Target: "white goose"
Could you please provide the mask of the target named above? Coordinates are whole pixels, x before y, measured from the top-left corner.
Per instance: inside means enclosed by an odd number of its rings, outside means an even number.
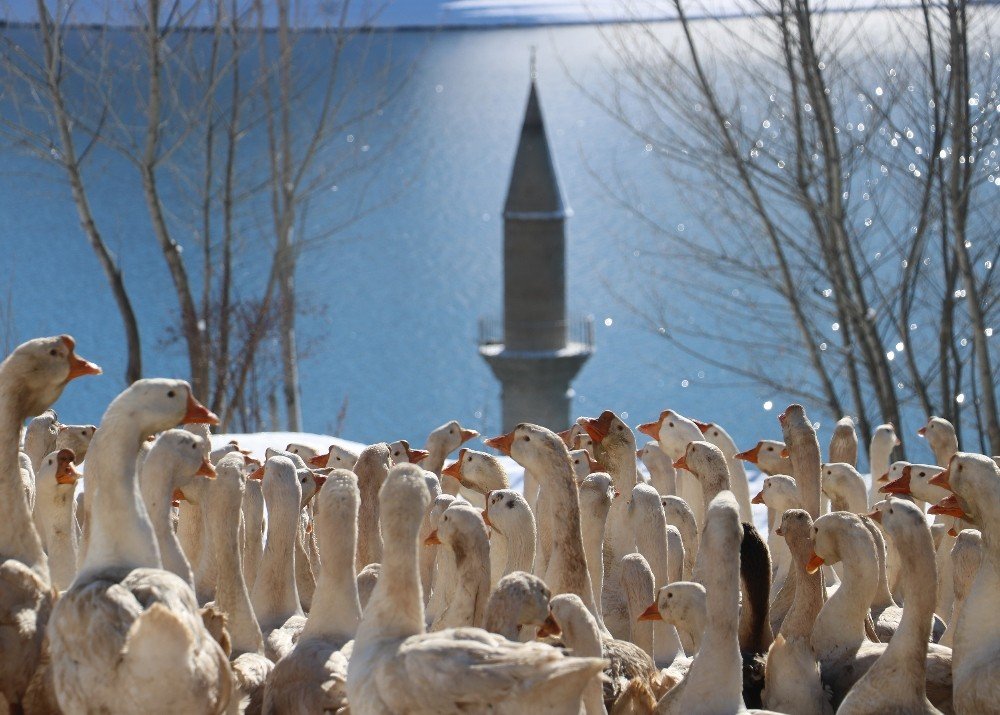
[[[33,418],[25,429],[23,450],[30,460],[33,472],[37,473],[45,457],[57,449],[56,442],[60,425],[57,414],[53,409],[47,409],[39,415]]]
[[[894,426],[889,422],[878,426],[874,431],[871,440],[869,449],[870,475],[869,502],[874,503],[879,500],[878,491],[880,484],[878,479],[889,471],[892,451],[902,443],[896,434]]]
[[[536,630],[544,624],[548,615],[548,606],[551,593],[544,582],[536,576],[524,571],[516,571],[505,575],[499,582],[490,596],[486,610],[485,630],[502,636],[512,641],[526,642],[534,639]]]
[[[178,494],[179,490],[188,486],[197,475],[214,478],[216,470],[204,456],[204,446],[202,438],[184,429],[172,429],[161,434],[154,443],[140,470],[140,492],[157,540],[163,568],[175,574],[194,588],[194,580],[192,570],[174,531],[172,520],[172,502],[182,496],[199,507],[199,514],[202,501],[194,496],[200,491],[192,487],[187,494]]]
[[[353,470],[360,455],[361,454],[336,444],[331,444],[326,454],[318,454],[308,460],[310,466],[321,468],[339,468]]]
[[[829,463],[845,463],[852,466],[857,466],[858,452],[858,437],[853,419],[846,415],[836,422],[828,449]]]
[[[56,438],[56,450],[69,449],[74,452],[76,464],[81,463],[85,460],[90,444],[97,429],[96,425],[67,425],[59,424]]]
[[[386,443],[377,443],[364,449],[357,460],[353,470],[357,476],[361,499],[359,514],[359,533],[356,565],[359,569],[370,563],[380,563],[382,559],[382,542],[379,530],[379,490],[390,468],[390,450]]]
[[[579,496],[583,542],[588,570],[595,588],[594,596],[598,610],[602,610],[601,592],[604,581],[604,541],[609,510],[614,499],[620,495],[616,492],[610,474],[597,472],[587,476],[580,485]]]
[[[575,656],[597,658],[602,658],[602,648],[600,632],[596,621],[576,594],[560,594],[551,599],[549,608],[551,619],[539,633],[540,637],[545,634],[561,635],[562,640]],[[606,715],[603,686],[603,680],[600,674],[595,674],[584,687],[583,704],[586,715]]]
[[[423,467],[441,477],[445,460],[449,454],[466,442],[480,435],[477,431],[464,428],[454,419],[434,429],[428,436],[424,449],[428,454]],[[461,485],[456,480],[449,478],[442,478],[442,488],[445,493],[456,495]]]
[[[753,516],[750,504],[749,485],[743,461],[736,456],[739,452],[734,440],[723,428],[714,422],[704,423],[694,421],[702,432],[705,440],[719,448],[725,455],[729,469],[733,493],[740,507],[741,520],[745,522],[753,522]]]
[[[347,690],[352,713],[356,715],[407,713],[414,715],[488,708],[497,713],[547,712],[579,715],[582,688],[604,667],[601,659],[569,658],[548,645],[515,643],[480,629],[455,629],[425,634],[417,555],[419,526],[430,499],[421,471],[412,465],[398,465],[392,469],[380,492],[385,549],[382,575],[363,614],[348,667]]]
[[[61,449],[48,454],[40,463],[36,486],[36,515],[43,530],[43,540],[47,548],[52,585],[58,592],[68,588],[76,574],[78,546],[74,512],[76,504],[74,496],[77,481],[81,476],[74,466],[75,454],[69,449]]]
[[[393,465],[403,463],[419,464],[429,456],[428,451],[411,448],[407,440],[397,440],[399,441],[389,443],[390,455]]]
[[[660,588],[656,595],[655,603],[641,615],[640,620],[661,620],[675,627],[682,641],[686,653],[693,656],[700,648],[707,618],[706,594],[705,587],[700,583],[685,581],[677,581]]]
[[[941,713],[928,699],[926,689],[926,658],[935,598],[933,590],[926,585],[935,582],[934,545],[923,512],[913,504],[902,500],[895,499],[881,503],[871,516],[884,525],[906,564],[904,571],[906,604],[899,628],[878,659],[852,687],[837,710],[845,715],[877,714],[892,711],[911,713]]]
[[[53,609],[49,630],[54,685],[60,706],[66,711],[142,712],[159,710],[167,703],[179,711],[219,712],[226,706],[232,692],[232,675],[225,653],[204,627],[195,597],[189,585],[172,573],[162,570],[155,534],[139,494],[134,467],[138,449],[148,435],[184,422],[217,422],[217,418],[193,398],[188,383],[177,380],[137,380],[108,406],[88,454],[87,477],[90,492],[90,543],[76,579]]]
[[[672,495],[662,496],[660,498],[667,524],[677,528],[682,539],[684,551],[683,570],[683,579],[688,581],[692,578],[699,549],[699,535],[698,526],[692,509],[682,498]]]
[[[957,452],[946,471],[932,480],[935,484],[951,491],[959,498],[969,517],[981,525],[983,550],[981,565],[962,606],[959,618],[955,625],[954,644],[954,703],[956,712],[964,714],[994,711],[1000,698],[1000,563],[1000,468],[987,456]]]
[[[655,439],[646,443],[642,448],[637,451],[637,458],[643,463],[650,475],[650,482],[661,496],[672,495],[676,494],[676,473],[673,467],[673,461],[659,445]]]
[[[952,550],[952,557],[954,576],[954,585],[955,599],[953,607],[953,618],[946,631],[939,641],[942,645],[953,647],[955,627],[960,620],[961,609],[982,564],[983,550],[983,544],[981,532],[973,529],[965,529],[958,534],[955,545]]]
[[[20,474],[18,444],[21,426],[27,417],[42,412],[58,399],[67,383],[78,376],[101,373],[98,367],[75,355],[73,340],[68,335],[31,340],[17,347],[0,365],[0,501],[4,506],[4,515],[0,523],[0,617],[0,693],[14,712],[21,707],[38,665],[54,595],[51,585],[48,561],[33,522]]]
[[[251,592],[251,602],[265,640],[265,655],[275,662],[288,653],[305,624],[305,620],[299,598],[295,576],[295,553],[294,544],[301,500],[302,488],[293,462],[285,456],[269,457],[264,466],[263,490],[269,518],[266,544],[256,581]]]
[[[658,441],[659,446],[673,460],[679,459],[690,442],[702,439],[701,431],[693,421],[671,410],[664,410],[660,415],[657,421],[640,425],[637,429]],[[689,504],[695,515],[696,520],[699,525],[703,522],[705,505],[700,487],[695,477],[685,470],[679,470],[676,474],[676,495],[682,498]]]
[[[780,441],[770,440],[760,440],[753,448],[736,454],[734,458],[754,464],[765,474],[772,476],[778,474],[790,474],[792,469],[791,462],[785,443]]]
[[[463,447],[459,452],[456,460],[445,468],[441,474],[442,479],[454,479],[465,489],[484,496],[493,490],[508,489],[510,485],[509,478],[501,462],[495,457],[487,453],[473,450]]]
[[[436,628],[450,628],[466,626],[483,627],[485,611],[491,588],[489,537],[480,511],[467,503],[457,501],[443,512],[438,527],[427,538],[425,543],[442,545],[452,552],[455,564],[455,581],[452,593],[443,612],[436,622]]]
[[[361,609],[355,576],[357,529],[360,495],[355,475],[347,470],[336,470],[329,475],[318,496],[315,504],[323,563],[312,612],[295,646],[276,666],[266,688],[263,713],[308,713],[335,712],[346,705],[346,681],[349,652],[346,647],[354,636],[361,618]]]
[[[491,492],[487,497],[485,508],[482,513],[484,522],[493,530],[490,553],[492,573],[491,579],[496,583],[504,576],[515,571],[530,572],[534,560],[536,531],[534,517],[524,497],[514,490],[504,489]],[[499,558],[501,552],[504,558],[498,564]],[[495,555],[493,550],[502,543]]]

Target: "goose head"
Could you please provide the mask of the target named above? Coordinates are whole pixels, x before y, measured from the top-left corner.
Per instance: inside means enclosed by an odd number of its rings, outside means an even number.
[[[484,523],[505,536],[510,536],[517,530],[525,529],[525,524],[533,522],[533,516],[529,504],[519,492],[511,489],[502,489],[490,492],[486,500],[486,507],[482,513]]]
[[[549,603],[549,615],[544,626],[539,632],[539,637],[550,635],[561,635],[565,644],[599,641],[599,631],[596,621],[578,595],[571,593],[565,593],[554,596]]]
[[[336,528],[342,525],[350,525],[356,521],[361,499],[356,476],[353,472],[343,469],[336,469],[329,474],[315,498],[314,508],[317,514],[317,522]],[[348,549],[350,553],[354,554],[354,549]]]
[[[936,456],[943,455],[949,456],[958,450],[956,431],[951,422],[938,416],[931,416],[926,424],[917,431],[918,435],[925,438]]]
[[[890,497],[878,503],[877,507],[868,515],[874,520],[882,524],[898,548],[902,548],[902,544],[912,544],[930,553],[934,551],[932,536],[923,510],[911,502],[904,499]]]
[[[685,546],[689,549],[688,539],[692,537],[697,538],[698,531],[697,524],[692,508],[684,499],[675,495],[661,495],[660,499],[667,523],[676,527],[685,539]]]
[[[422,470],[419,466],[406,463],[393,466],[389,471],[379,490],[380,524],[384,542],[388,544],[404,544],[415,543],[423,517],[430,504],[431,499]]]
[[[763,482],[761,491],[750,501],[755,504],[764,504],[780,514],[789,509],[799,508],[800,504],[797,486],[794,479],[786,475],[779,474],[767,477]]]
[[[791,463],[784,442],[773,440],[760,440],[753,448],[738,453],[733,457],[756,465],[766,474],[772,475],[779,474],[788,474],[791,470]]]
[[[687,470],[694,475],[708,492],[712,494],[722,490],[730,490],[730,475],[726,458],[721,449],[710,442],[702,441],[694,441],[687,444],[683,455],[673,463],[674,468]]]
[[[477,552],[488,551],[488,533],[481,512],[465,502],[455,502],[443,511],[436,529],[427,538],[428,543],[438,543],[447,545],[454,551],[458,563],[466,555]]]
[[[340,468],[353,470],[359,457],[359,454],[335,444],[331,444],[326,454],[318,454],[309,460],[310,466],[319,467]]]
[[[884,484],[897,480],[902,476],[903,469],[910,463],[902,459],[891,464],[888,470],[885,474],[881,475],[876,478],[872,475],[876,482]],[[940,472],[940,467],[936,469]]]
[[[294,462],[287,457],[277,455],[267,458],[263,470],[262,488],[270,522],[279,520],[297,523],[302,499],[302,485]]]
[[[832,565],[842,560],[851,545],[866,545],[874,563],[875,547],[872,537],[857,514],[837,510],[822,516],[813,523],[814,553],[807,565],[807,571],[812,574],[822,565]]]
[[[948,497],[948,490],[930,483],[932,479],[941,472],[941,468],[935,465],[917,464],[902,462],[897,462],[893,467],[900,463],[899,475],[880,488],[878,492],[889,495],[909,495],[931,503],[936,503]],[[889,474],[891,479],[893,472],[891,467]]]
[[[500,460],[488,453],[462,448],[459,452],[457,459],[445,468],[442,472],[442,476],[449,476],[459,481],[465,487],[485,495],[494,490],[507,489],[509,485],[509,478]]]
[[[660,415],[657,421],[640,425],[638,430],[658,441],[661,448],[669,455],[675,459],[682,455],[688,443],[702,439],[702,432],[693,421],[672,410],[664,410]]]
[[[486,610],[486,630],[497,633],[511,639],[516,639],[521,628],[526,627],[543,627],[549,615],[550,590],[541,578],[523,571],[514,571],[502,577],[490,597]]]
[[[656,601],[640,616],[639,620],[661,620],[686,632],[702,629],[706,618],[706,590],[702,584],[688,581],[680,581],[663,586],[658,591]]]
[[[25,429],[24,438],[24,447],[26,451],[32,451],[31,445],[37,445],[43,448],[41,454],[46,455],[55,449],[57,436],[61,427],[56,412],[51,409],[47,409],[41,414],[33,418]]]
[[[582,514],[593,515],[605,520],[613,499],[621,495],[615,488],[613,482],[609,474],[602,472],[596,472],[587,476],[580,485],[579,494],[580,509]]]
[[[583,427],[594,443],[599,446],[607,459],[629,459],[634,466],[636,446],[634,434],[627,424],[613,412],[606,409],[599,417],[587,420]]]
[[[872,434],[871,447],[873,450],[880,449],[890,453],[893,448],[901,445],[901,441],[897,435],[893,423],[887,423],[877,426]]]
[[[413,448],[411,448],[407,440],[399,440],[389,444],[390,455],[393,464],[407,463],[418,464],[430,455],[427,451]]]
[[[564,461],[569,467],[569,454],[564,442],[558,435],[543,427],[528,423],[518,424],[510,433],[485,440],[485,444],[509,456],[526,469],[543,475],[549,471],[547,467],[554,460]]]
[[[117,396],[105,412],[105,420],[109,414],[128,418],[139,427],[142,433],[148,435],[170,429],[182,423],[199,424],[218,424],[219,418],[195,399],[187,382],[182,380],[155,378],[138,380]],[[208,444],[198,441],[203,454],[207,454]],[[103,432],[99,430],[96,438],[100,439]]]
[[[286,446],[285,451],[300,456],[304,461],[308,462],[319,454],[318,450],[310,446],[298,443],[290,443]]]
[[[811,435],[815,435],[815,430],[807,415],[803,406],[799,404],[793,403],[786,408],[778,417],[779,423],[782,429],[784,440],[787,445],[790,441],[788,436],[797,432],[803,432]]]
[[[449,454],[466,442],[480,435],[476,430],[463,428],[457,420],[451,420],[432,431],[428,436],[426,444],[428,451],[434,451],[444,455]]]
[[[633,529],[640,541],[648,535],[655,532],[653,530],[659,518],[666,519],[663,515],[663,507],[658,492],[648,484],[638,483],[633,488],[627,508],[627,513]]]
[[[201,503],[205,496],[206,479],[216,479],[216,469],[205,455],[203,438],[185,429],[170,429],[160,434],[153,443],[147,455],[143,470],[145,475],[150,467],[156,467],[157,473],[169,476],[175,488],[175,499],[184,499],[196,504]]]
[[[957,499],[957,504],[941,502],[931,509],[931,513],[939,513],[956,516],[983,528],[984,537],[990,536],[990,527],[1000,519],[1000,467],[988,456],[971,453],[958,452],[952,458],[947,469],[931,478],[929,484],[949,490]]]
[[[77,480],[82,476],[75,468],[75,456],[72,450],[63,448],[47,455],[41,462],[36,479],[39,484],[50,482],[63,487],[69,487],[71,491]]]
[[[787,509],[782,515],[779,526],[775,530],[776,534],[784,538],[789,550],[801,566],[807,566],[814,552],[813,529],[813,521],[810,515],[806,510],[798,508]]]
[[[21,418],[41,413],[57,400],[68,383],[77,377],[102,374],[101,368],[75,354],[75,341],[68,335],[31,339],[18,346],[0,365],[0,376],[11,388],[6,396]]]
[[[867,491],[862,477],[851,464],[843,462],[821,464],[821,490],[830,500],[849,500],[853,495],[857,495],[859,488]]]
[[[589,474],[603,470],[602,465],[596,460],[591,455],[586,449],[575,449],[570,451],[569,455],[573,465],[574,473],[577,483],[580,485]]]

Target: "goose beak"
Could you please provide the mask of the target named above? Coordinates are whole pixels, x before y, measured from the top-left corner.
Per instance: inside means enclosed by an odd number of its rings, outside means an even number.
[[[906,495],[910,494],[910,475],[904,472],[902,476],[878,489],[880,493],[889,494],[899,494]]]
[[[571,447],[571,440],[572,428],[556,433],[568,448]]]
[[[437,531],[435,528],[424,540],[424,545],[438,545],[442,544]]]
[[[928,513],[933,514],[938,514],[968,520],[968,516],[961,507],[956,497],[952,495],[929,508]]]
[[[638,621],[662,621],[663,619],[659,611],[656,603],[654,602],[639,616]]]
[[[764,493],[762,489],[757,495],[755,495],[751,501],[752,504],[765,504],[764,497]]]
[[[58,466],[57,464],[56,479],[57,483],[65,485],[74,484],[76,480],[83,475],[76,471],[74,463],[75,453],[69,449],[61,449],[57,456]]]
[[[806,566],[806,570],[808,574],[814,574],[819,568],[825,564],[825,560],[814,552],[813,553]]]
[[[325,467],[332,452],[327,452],[329,453],[316,455],[310,458],[308,461],[309,466],[320,468]]]
[[[692,420],[699,429],[704,435],[711,428],[711,423],[706,423],[696,420]]]
[[[609,410],[605,410],[598,418],[589,420],[584,424],[584,428],[588,434],[595,443],[600,444],[607,436],[610,431],[611,424],[616,415]]]
[[[655,440],[658,438],[659,422],[647,422],[649,423],[644,423],[637,426],[637,430]]]
[[[894,446],[901,446],[902,442],[898,436],[894,436]]]
[[[318,474],[314,473],[312,476],[316,485],[317,491],[319,491],[327,481],[327,475]]]
[[[481,515],[485,524],[491,528],[495,528],[493,524],[490,520],[487,510],[481,510]]]
[[[950,484],[950,469],[946,469],[941,472],[933,476],[929,481],[930,484],[941,487],[949,491],[953,491],[953,490]]]
[[[189,424],[194,423],[201,423],[213,425],[219,424],[220,421],[218,417],[206,407],[197,401],[189,391],[188,395],[187,410],[181,422]]]
[[[778,415],[778,420],[781,425],[784,426],[786,425],[788,417],[787,415],[787,411],[783,412]]]
[[[550,612],[546,618],[542,625],[537,632],[537,638],[542,638],[552,636],[556,636],[561,634],[561,629]]]
[[[953,538],[955,538],[959,535],[958,533],[954,527],[953,527],[948,530],[947,534]]]
[[[882,523],[882,512],[876,508],[875,510],[871,511],[867,516],[878,523]]]
[[[104,371],[97,365],[76,355],[71,351],[68,357],[69,365],[69,373],[67,378],[67,382],[76,378],[88,375],[100,375]]]
[[[755,464],[758,462],[758,455],[760,448],[760,444],[759,444],[752,448],[736,454],[733,458]]]
[[[264,466],[260,465],[255,471],[248,475],[248,479],[262,480],[264,476]]]
[[[918,436],[925,437],[926,435],[926,427],[922,427],[917,430],[917,432]]]
[[[682,469],[690,471],[687,464],[686,459],[686,453],[672,463],[675,469]]]
[[[637,449],[636,452],[636,458],[640,460],[642,459],[644,449]]]
[[[604,470],[604,466],[598,461],[592,457],[588,454],[588,465],[590,473],[598,472]]]
[[[463,448],[459,452],[457,459],[446,467],[442,472],[442,475],[446,475],[461,481],[462,475],[462,464],[467,450]]]
[[[475,430],[467,429],[461,429],[460,434],[461,440],[463,443],[472,439],[479,436],[479,432]]]
[[[614,489],[613,498],[617,498],[621,496],[621,491],[616,488]]]
[[[887,472],[878,477],[877,481],[882,482],[888,482],[889,472]]]
[[[216,478],[217,473],[214,467],[208,458],[203,458],[202,462],[195,474],[201,476],[212,478]]]
[[[500,452],[505,455],[510,456],[516,430],[513,430],[506,434],[484,440],[484,444]]]
[[[784,536],[784,533],[781,527],[782,526],[779,526],[775,528],[774,533],[778,536]]]
[[[781,458],[789,458],[790,456],[790,452],[788,447],[787,446],[782,449],[782,450],[780,454]]]
[[[411,449],[407,448],[408,459],[411,464],[418,464],[429,456],[429,452],[421,449]]]

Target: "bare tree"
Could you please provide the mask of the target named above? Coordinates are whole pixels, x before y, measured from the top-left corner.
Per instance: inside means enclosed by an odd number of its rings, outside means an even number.
[[[905,404],[950,416],[958,424],[965,391],[971,390],[996,452],[1000,447],[989,426],[996,411],[987,299],[996,289],[987,259],[962,232],[972,214],[980,227],[997,214],[993,203],[974,199],[993,169],[997,74],[992,73],[992,37],[969,28],[987,26],[996,9],[976,8],[981,21],[968,24],[961,0],[911,11],[827,15],[813,10],[808,0],[762,0],[745,6],[750,16],[739,21],[691,20],[687,3],[675,0],[676,26],[642,24],[611,29],[604,35],[620,64],[611,98],[590,94],[645,143],[680,189],[699,200],[687,202],[700,218],[695,226],[668,224],[644,194],[622,181],[604,180],[620,204],[638,216],[653,237],[641,247],[668,262],[644,283],[649,293],[635,311],[671,344],[749,383],[820,403],[834,417],[850,409],[866,434],[878,420],[900,422]],[[671,313],[685,279],[669,266],[678,263],[697,266],[686,289],[697,297],[702,319],[716,318],[717,329],[709,333]],[[973,55],[980,58],[974,77],[953,69]],[[967,112],[978,96],[993,112]],[[976,350],[962,350],[968,327]],[[883,30],[868,33],[871,22]]]

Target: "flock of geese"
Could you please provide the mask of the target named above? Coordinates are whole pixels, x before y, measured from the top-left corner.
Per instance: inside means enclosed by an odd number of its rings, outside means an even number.
[[[934,416],[921,431],[935,455],[935,465],[889,462],[898,440],[891,424],[878,427],[870,444],[871,488],[857,470],[858,438],[850,418],[839,421],[824,464],[815,431],[801,406],[792,404],[779,418],[783,441],[764,440],[742,453],[719,424],[695,422],[669,409],[637,430],[652,439],[637,449],[635,432],[612,411],[581,419],[563,434],[528,423],[484,443],[525,467],[525,493],[514,490],[498,457],[461,446],[478,434],[452,421],[431,432],[423,451],[403,441],[370,445],[357,454],[336,445],[324,453],[296,443],[254,457],[233,443],[212,451],[208,427],[218,421],[181,380],[139,379],[111,402],[98,426],[61,424],[50,407],[72,379],[101,371],[75,353],[72,337],[59,336],[26,341],[0,364],[0,701],[13,713],[573,713],[738,713],[983,713],[1000,711],[1000,470],[994,458],[960,451],[952,424]],[[750,498],[745,461],[768,474],[758,495]],[[767,540],[752,526],[752,503],[768,507]]]

